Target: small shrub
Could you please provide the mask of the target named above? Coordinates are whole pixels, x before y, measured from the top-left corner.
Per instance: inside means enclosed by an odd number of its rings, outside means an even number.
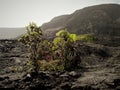
[[[46,71],[44,70],[53,71],[58,71],[69,70],[77,68],[78,64],[81,62],[79,52],[79,46],[77,44],[78,41],[85,41],[92,42],[93,40],[93,36],[88,34],[81,35],[77,35],[73,33],[72,34],[67,31],[66,29],[64,30],[60,30],[60,31],[56,33],[56,39],[55,37],[53,41],[43,39],[42,36],[43,34],[41,28],[35,25],[37,24],[33,23],[30,23],[27,27],[27,33],[18,40],[28,47],[29,55],[29,61],[26,66],[26,70],[30,71],[34,70],[34,72],[38,73],[38,70],[41,70]]]
[[[20,38],[19,41],[23,43],[24,45],[28,46],[28,50],[30,54],[29,53],[30,57],[29,55],[29,60],[32,60],[34,68],[33,67],[33,71],[37,73],[38,66],[37,63],[37,59],[38,55],[37,50],[38,49],[40,44],[42,41],[42,34],[43,36],[41,28],[39,27],[34,23],[30,23],[26,28],[27,29],[27,33]]]

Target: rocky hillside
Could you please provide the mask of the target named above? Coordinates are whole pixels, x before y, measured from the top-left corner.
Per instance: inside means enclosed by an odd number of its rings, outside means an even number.
[[[46,35],[50,38],[53,38],[51,37],[55,36],[55,32],[63,28],[67,28],[69,32],[80,34],[85,34],[87,33],[95,35],[96,39],[96,43],[98,43],[111,46],[119,46],[120,44],[120,5],[114,4],[102,4],[104,5],[99,5],[88,7],[78,10],[73,13],[69,15],[64,15],[53,18],[51,21],[42,25],[42,29],[48,33],[50,34]]]

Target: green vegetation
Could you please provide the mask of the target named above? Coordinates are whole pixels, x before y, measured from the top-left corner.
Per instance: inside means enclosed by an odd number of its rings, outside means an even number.
[[[19,41],[26,45],[27,47],[28,45],[28,52],[30,53],[29,57],[29,61],[30,59],[33,63],[34,69],[33,69],[36,73],[38,70],[38,66],[37,62],[38,58],[37,59],[38,55],[37,50],[38,50],[40,43],[41,45],[42,40],[41,35],[42,37],[42,31],[40,27],[36,26],[36,24],[35,23],[31,23],[25,28],[27,29],[27,33],[19,39]]]
[[[38,72],[40,70],[59,71],[68,70],[74,69],[78,67],[80,62],[81,62],[79,52],[80,51],[79,48],[78,42],[81,41],[89,41],[89,42],[93,41],[93,39],[92,35],[84,34],[86,35],[78,35],[69,33],[66,29],[60,31],[56,33],[56,38],[52,39],[54,40],[52,41],[45,39],[42,38],[43,33],[42,32],[41,28],[39,27],[34,23],[30,23],[27,27],[27,33],[18,40],[28,47],[28,51],[30,55],[29,54],[29,59],[33,67],[32,67],[35,72]],[[29,66],[31,66],[30,64]]]
[[[59,45],[59,50],[61,50],[62,54],[62,59],[63,65],[65,70],[69,70],[77,68],[80,62],[79,47],[77,42],[80,41],[87,41],[92,42],[93,40],[93,39],[92,35],[84,34],[86,35],[78,35],[69,33],[66,29],[64,30],[62,30],[56,33],[56,37],[57,36],[53,41],[56,45],[57,44],[58,47]]]
[[[61,60],[52,60],[48,62],[45,60],[41,60],[43,61],[39,61],[39,65],[40,65],[39,69],[43,71],[63,71],[64,70],[64,66],[63,65],[60,61]]]

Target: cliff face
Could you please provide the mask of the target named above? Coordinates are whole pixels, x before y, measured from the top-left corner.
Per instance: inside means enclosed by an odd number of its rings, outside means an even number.
[[[50,33],[47,36],[50,38],[54,37],[56,32],[63,28],[67,28],[69,32],[78,34],[82,34],[91,33],[95,35],[96,39],[96,43],[107,45],[114,46],[119,46],[120,44],[120,5],[114,4],[102,4],[104,5],[99,5],[88,7],[78,10],[73,13],[69,15],[64,15],[53,18],[50,22],[46,23],[41,26],[43,30],[47,33]]]

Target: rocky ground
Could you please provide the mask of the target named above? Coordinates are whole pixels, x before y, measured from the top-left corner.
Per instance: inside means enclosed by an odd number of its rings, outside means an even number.
[[[27,76],[26,73],[23,69],[23,68],[26,64],[28,58],[27,57],[26,48],[16,41],[14,40],[0,40],[0,88],[11,88],[23,90],[23,89],[30,90],[37,88],[41,89],[42,90],[120,90],[120,47],[112,47],[104,46],[96,44],[92,44],[88,43],[84,44],[81,44],[81,52],[80,50],[81,55],[81,59],[82,61],[80,65],[81,65],[82,69],[78,69],[73,71],[53,72],[47,72],[40,71],[38,77],[31,78],[28,74]],[[17,67],[17,71],[16,69]]]

